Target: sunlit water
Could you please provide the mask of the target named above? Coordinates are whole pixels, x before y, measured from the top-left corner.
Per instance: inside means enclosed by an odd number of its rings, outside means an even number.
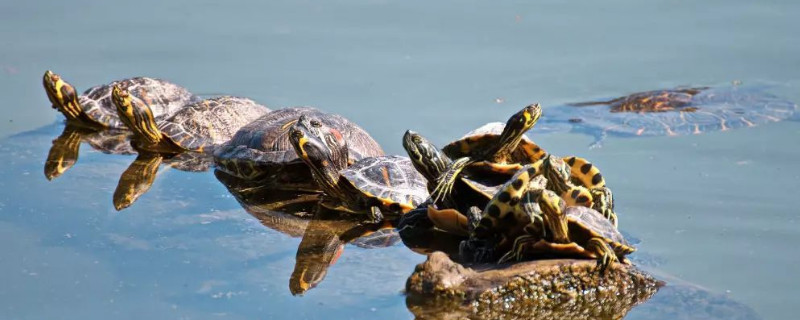
[[[149,192],[130,208],[116,213],[110,199],[120,175],[134,157],[102,154],[83,144],[79,162],[61,177],[47,182],[41,170],[52,140],[62,131],[39,83],[46,68],[60,73],[80,90],[119,78],[144,75],[170,79],[200,94],[238,94],[272,106],[312,105],[344,115],[368,130],[388,153],[401,153],[400,137],[407,128],[419,131],[441,145],[487,121],[500,121],[523,105],[536,100],[547,106],[683,85],[726,85],[734,81],[773,84],[778,95],[799,102],[800,43],[796,34],[800,5],[790,1],[768,3],[743,1],[669,2],[530,2],[504,3],[350,1],[338,5],[291,1],[266,4],[238,2],[49,2],[25,3],[0,2],[0,92],[4,98],[0,115],[0,177],[0,236],[4,244],[0,261],[0,318],[238,318],[269,317],[410,318],[401,290],[414,265],[425,258],[401,246],[367,250],[348,245],[323,282],[300,298],[287,290],[299,239],[264,227],[244,210],[211,173],[190,173],[164,169]],[[608,138],[599,149],[587,149],[595,138],[579,134],[532,135],[551,153],[584,155],[600,167],[614,190],[622,228],[642,240],[637,249],[661,262],[654,268],[749,306],[764,319],[792,318],[797,299],[800,232],[795,199],[800,182],[800,123],[789,121],[759,127],[675,138]],[[643,316],[634,309],[630,318]]]

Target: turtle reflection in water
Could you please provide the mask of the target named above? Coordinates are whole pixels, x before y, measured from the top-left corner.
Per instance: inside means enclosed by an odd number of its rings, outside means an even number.
[[[334,211],[322,210],[318,207],[321,193],[293,190],[271,189],[258,182],[239,178],[216,169],[214,174],[247,212],[255,217],[266,227],[293,237],[303,237],[297,249],[295,266],[289,281],[290,292],[294,295],[301,295],[313,288],[323,281],[330,266],[334,264],[343,251],[345,244],[351,244],[368,249],[392,246],[401,239],[391,222],[385,221],[379,224],[364,224],[357,220],[349,219]]]
[[[60,136],[53,140],[52,145],[45,162],[44,171],[45,176],[48,180],[52,180],[62,175],[74,165],[78,160],[79,156],[80,144],[84,142],[88,143],[93,149],[108,154],[117,154],[128,155],[137,153],[130,143],[130,132],[117,130],[109,130],[97,131],[88,129],[70,124],[67,124]]]
[[[207,99],[186,106],[167,119],[156,120],[149,104],[132,94],[120,85],[114,85],[111,96],[120,118],[133,131],[133,145],[141,152],[137,158],[122,175],[113,196],[114,207],[118,210],[128,207],[149,189],[157,175],[158,169],[163,160],[167,160],[170,166],[184,171],[201,172],[209,169],[213,161],[210,153],[219,145],[228,140],[243,126],[269,112],[267,108],[247,98],[224,96]]]
[[[763,88],[735,85],[727,87],[715,87],[683,88],[642,92],[610,100],[577,103],[546,110],[549,116],[545,121],[562,128],[566,127],[575,132],[588,133],[596,138],[594,146],[598,146],[607,135],[620,136],[669,136],[695,134],[713,131],[723,131],[743,127],[751,127],[767,123],[780,121],[791,117],[797,112],[797,105],[766,92]]]

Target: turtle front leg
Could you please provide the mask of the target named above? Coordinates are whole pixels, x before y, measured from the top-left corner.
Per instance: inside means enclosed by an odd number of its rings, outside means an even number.
[[[521,261],[525,256],[525,252],[527,247],[539,241],[543,241],[539,237],[531,235],[523,235],[515,239],[513,244],[512,249],[505,254],[499,259],[498,263],[505,263],[513,260],[516,261]]]
[[[589,240],[586,246],[586,250],[592,253],[596,256],[597,260],[597,264],[600,269],[600,273],[603,274],[608,267],[614,262],[619,262],[615,253],[607,243],[601,238],[596,237]]]
[[[437,185],[433,192],[430,195],[434,203],[439,203],[450,197],[456,180],[465,167],[474,162],[473,160],[466,157],[455,160],[440,177],[437,181]]]

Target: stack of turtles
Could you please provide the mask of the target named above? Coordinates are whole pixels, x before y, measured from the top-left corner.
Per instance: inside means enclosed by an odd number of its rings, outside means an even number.
[[[540,105],[530,105],[510,117],[506,123],[490,123],[445,146],[441,151],[426,139],[415,132],[407,131],[403,139],[403,144],[418,171],[426,178],[431,197],[424,207],[404,218],[404,222],[427,218],[435,227],[444,231],[469,237],[462,245],[462,258],[469,262],[520,260],[536,256],[561,255],[597,258],[604,269],[611,261],[624,260],[624,255],[633,252],[616,229],[617,218],[614,211],[612,194],[598,168],[585,159],[573,156],[561,158],[549,154],[524,134],[535,125],[542,112]],[[609,254],[608,246],[618,249],[619,255]]]

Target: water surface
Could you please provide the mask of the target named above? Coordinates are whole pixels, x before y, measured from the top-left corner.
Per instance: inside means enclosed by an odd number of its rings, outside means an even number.
[[[683,85],[726,85],[732,82],[771,84],[774,92],[791,101],[800,101],[798,70],[800,51],[796,2],[705,1],[516,2],[492,3],[453,1],[437,2],[345,1],[335,4],[291,1],[266,3],[193,1],[112,3],[97,1],[19,3],[0,2],[0,112],[0,160],[0,236],[5,244],[0,261],[0,315],[10,319],[71,318],[321,318],[410,318],[401,290],[414,265],[425,258],[399,245],[383,249],[363,249],[349,245],[321,284],[301,297],[290,295],[288,284],[300,239],[267,228],[245,211],[212,174],[163,170],[149,192],[130,208],[116,213],[110,200],[120,175],[134,156],[101,154],[84,144],[79,162],[61,177],[48,182],[41,172],[51,141],[61,133],[60,116],[50,108],[39,79],[46,68],[61,74],[80,90],[116,79],[140,75],[166,78],[201,94],[235,94],[249,97],[270,106],[312,105],[341,114],[365,127],[388,153],[401,154],[400,138],[406,129],[417,130],[441,145],[485,122],[500,121],[527,103],[538,101],[547,106]],[[795,197],[800,175],[800,124],[790,121],[753,128],[674,138],[607,139],[600,149],[587,149],[594,138],[579,134],[532,135],[550,153],[584,155],[600,167],[615,193],[622,229],[642,239],[639,251],[658,258],[658,269],[747,305],[765,319],[790,318],[798,301],[796,269],[800,256],[794,245],[800,241]]]

